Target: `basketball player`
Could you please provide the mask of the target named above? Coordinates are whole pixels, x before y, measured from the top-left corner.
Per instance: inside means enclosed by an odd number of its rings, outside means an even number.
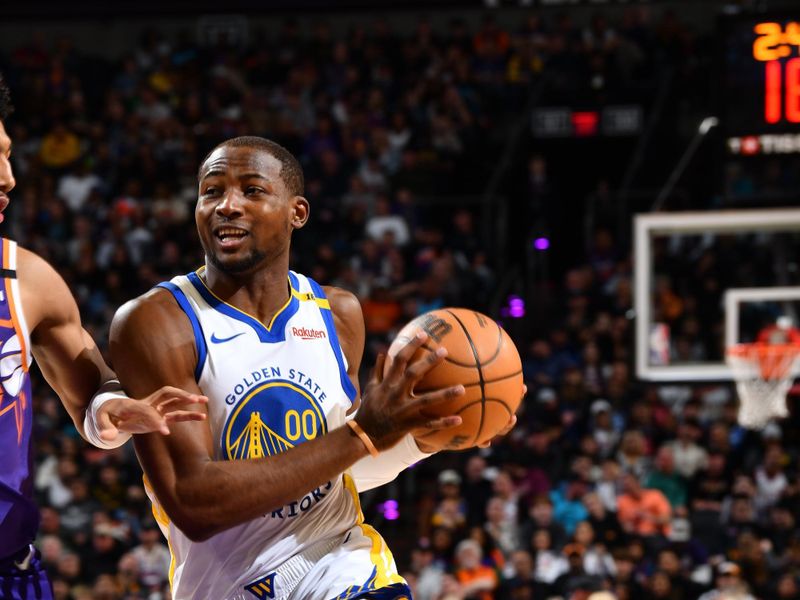
[[[170,388],[156,390],[142,401],[126,397],[90,336],[82,327],[76,303],[63,279],[42,258],[3,238],[0,247],[0,598],[52,599],[52,590],[31,543],[37,533],[39,514],[32,500],[33,474],[31,433],[33,421],[29,369],[35,357],[45,378],[59,396],[82,436],[99,448],[119,447],[134,433],[155,431],[168,434],[167,422],[203,418],[202,414],[184,410],[185,405],[206,400],[193,394]],[[11,111],[9,92],[0,74],[0,223],[15,182],[10,163],[11,144],[3,123]]]
[[[357,492],[393,479],[401,469],[425,457],[409,431],[423,433],[460,424],[458,415],[434,419],[424,416],[424,407],[465,393],[462,385],[413,396],[413,384],[445,357],[444,348],[414,362],[410,359],[427,337],[423,332],[404,347],[392,361],[384,379],[384,358],[379,358],[355,419],[347,420],[359,399],[357,376],[366,337],[359,302],[350,292],[324,287],[289,268],[291,232],[304,226],[309,216],[309,203],[303,196],[303,173],[295,158],[282,147],[263,138],[245,137],[222,142],[200,165],[196,224],[205,255],[205,266],[196,272],[179,276],[120,308],[109,334],[113,361],[126,391],[143,395],[163,385],[174,385],[209,397],[207,422],[180,423],[168,437],[149,434],[135,437],[137,453],[145,473],[145,486],[174,557],[170,580],[174,598],[260,599],[408,598],[410,593],[383,538],[363,520]]]

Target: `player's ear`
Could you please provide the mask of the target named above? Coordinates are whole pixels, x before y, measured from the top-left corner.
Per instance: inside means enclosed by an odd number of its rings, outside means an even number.
[[[294,196],[291,200],[291,215],[292,213],[291,224],[292,228],[299,229],[305,225],[310,215],[310,206],[308,200],[301,196]]]

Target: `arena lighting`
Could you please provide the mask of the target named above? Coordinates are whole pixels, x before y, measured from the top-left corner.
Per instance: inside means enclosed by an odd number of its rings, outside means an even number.
[[[399,505],[397,501],[393,499],[389,499],[384,502],[378,506],[378,510],[382,513],[385,519],[391,521],[399,519]]]
[[[525,306],[525,301],[520,296],[514,295],[508,296],[506,305],[499,309],[501,318],[513,318],[515,319],[524,317],[526,313]]]
[[[523,299],[517,296],[509,296],[509,316],[513,318],[521,318],[525,316],[525,304]]]
[[[544,251],[550,248],[550,243],[548,237],[539,237],[534,239],[533,246],[536,250],[540,251]]]

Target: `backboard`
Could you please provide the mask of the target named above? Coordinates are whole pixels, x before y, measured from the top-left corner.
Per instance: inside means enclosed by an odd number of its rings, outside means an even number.
[[[712,381],[733,379],[730,370],[724,361],[725,349],[730,344],[755,340],[759,330],[781,316],[793,318],[797,326],[800,308],[800,209],[769,209],[649,214],[636,216],[634,225],[636,344],[636,370],[640,379],[656,381]]]

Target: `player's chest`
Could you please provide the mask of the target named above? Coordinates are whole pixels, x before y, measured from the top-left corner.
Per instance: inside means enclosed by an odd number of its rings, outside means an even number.
[[[350,402],[342,387],[340,368],[328,337],[315,337],[313,332],[298,332],[298,336],[287,337],[287,341],[273,344],[232,345],[226,355],[211,357],[201,378],[201,389],[208,395],[210,423],[221,458],[232,459],[258,458],[275,454],[317,437],[342,424]]]

